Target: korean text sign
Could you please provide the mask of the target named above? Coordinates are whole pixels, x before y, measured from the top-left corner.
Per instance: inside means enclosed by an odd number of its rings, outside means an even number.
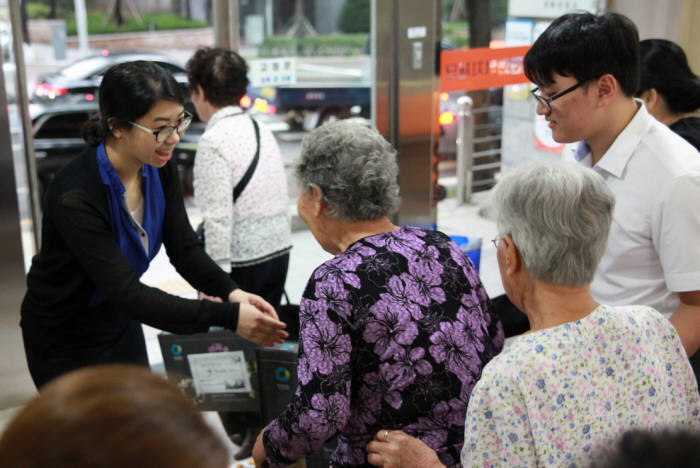
[[[476,48],[461,50],[442,51],[441,56],[441,70],[440,75],[442,92],[474,90],[501,87],[508,85],[529,82],[523,71],[523,59],[530,46],[520,46],[518,47],[494,48]]]

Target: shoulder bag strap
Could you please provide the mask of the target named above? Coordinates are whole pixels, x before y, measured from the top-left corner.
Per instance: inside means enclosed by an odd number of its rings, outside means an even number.
[[[260,136],[259,127],[256,121],[250,117],[254,127],[256,139],[256,152],[252,161],[246,172],[236,186],[233,191],[233,200],[234,204],[247,185],[254,173],[259,160],[260,148]]]

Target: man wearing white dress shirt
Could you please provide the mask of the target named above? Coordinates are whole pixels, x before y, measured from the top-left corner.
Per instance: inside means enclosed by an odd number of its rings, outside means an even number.
[[[595,299],[610,305],[639,304],[653,307],[669,318],[679,334],[697,375],[700,368],[700,257],[700,158],[696,149],[651,116],[641,101],[633,98],[639,79],[639,50],[637,29],[629,19],[619,14],[594,15],[584,13],[565,15],[555,20],[535,42],[525,57],[525,73],[538,87],[531,92],[537,100],[537,112],[545,117],[556,141],[565,143],[580,142],[575,152],[575,159],[601,174],[617,199],[607,248],[590,289]]]

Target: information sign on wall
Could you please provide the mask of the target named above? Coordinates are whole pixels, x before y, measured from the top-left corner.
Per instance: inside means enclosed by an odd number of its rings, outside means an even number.
[[[273,86],[285,84],[292,84],[296,83],[296,57],[286,57],[284,58],[258,59],[248,61],[249,69],[248,77],[253,87]]]
[[[592,13],[597,13],[599,0],[510,0],[508,3],[508,17],[514,17],[537,18],[555,18],[567,13],[585,11]]]
[[[490,48],[477,48],[462,50],[442,51],[440,60],[441,66],[441,91],[445,92],[458,91],[466,91],[506,86],[507,85],[528,82],[523,70],[523,58],[530,46],[520,46],[522,47]]]
[[[505,44],[509,47],[529,45],[533,43],[533,33],[534,21],[531,19],[506,19],[505,34]]]

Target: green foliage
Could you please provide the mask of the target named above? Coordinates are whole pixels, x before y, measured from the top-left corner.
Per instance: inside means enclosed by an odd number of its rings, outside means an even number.
[[[46,19],[50,18],[51,8],[47,0],[40,2],[28,2],[26,6],[27,10],[27,16],[29,20],[38,19]],[[72,0],[58,0],[56,4],[56,18],[61,19],[68,19],[73,13],[74,4]]]
[[[45,19],[49,18],[50,12],[50,6],[46,4],[31,2],[26,4],[28,19]]]
[[[368,34],[362,33],[357,34],[330,35],[308,36],[299,40],[299,55],[306,56],[337,56],[358,55],[362,53],[366,46],[368,39]]]
[[[491,23],[493,26],[504,25],[507,18],[508,0],[490,0],[491,6]]]
[[[490,13],[492,26],[504,25],[507,16],[508,0],[490,0]],[[442,15],[443,21],[448,21],[454,4],[456,0],[442,0]],[[464,2],[467,13],[469,6],[469,0],[460,0]]]
[[[357,34],[346,34],[326,35],[308,36],[301,38],[296,38],[285,36],[268,36],[259,49],[259,56],[264,57],[293,56],[338,56],[357,55],[363,53],[367,43],[368,35],[363,33]]]
[[[444,23],[442,26],[442,37],[448,40],[456,46],[459,47],[464,47],[469,45],[469,26],[467,22],[455,22],[453,23]]]
[[[259,49],[259,55],[262,57],[275,57],[292,56],[297,55],[298,43],[298,38],[293,37],[289,37],[285,35],[278,35],[276,36],[267,36]]]
[[[368,33],[370,30],[370,0],[345,0],[338,18],[338,26],[340,30],[345,33]]]
[[[468,32],[468,23],[465,21],[460,22],[444,23],[442,26],[443,35],[451,35],[458,34]]]
[[[208,26],[206,22],[195,20],[188,20],[181,16],[171,13],[163,13],[141,14],[142,24],[138,25],[134,17],[133,17],[125,11],[123,15],[125,22],[122,26],[117,26],[113,20],[105,23],[105,14],[95,12],[87,14],[88,34],[104,34],[124,32],[130,32],[145,31],[149,30],[149,25],[154,24],[156,30],[187,29],[188,28],[200,28]],[[66,28],[68,36],[77,34],[77,28],[75,18],[73,15],[67,22]]]
[[[441,3],[442,13],[442,17],[443,21],[447,21],[449,18],[450,13],[453,7],[455,0],[442,0]]]

